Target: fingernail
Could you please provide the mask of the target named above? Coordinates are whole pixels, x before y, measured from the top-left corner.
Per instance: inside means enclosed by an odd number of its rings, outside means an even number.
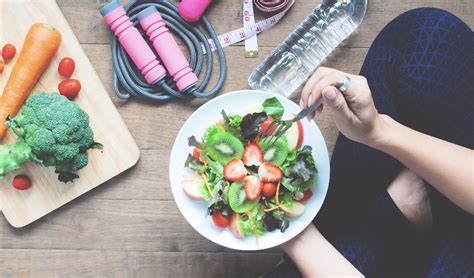
[[[303,99],[300,99],[299,106],[300,104],[300,108],[302,111],[303,107]]]
[[[330,90],[325,93],[325,97],[330,100],[334,100],[336,97],[336,93],[335,89],[332,89]]]

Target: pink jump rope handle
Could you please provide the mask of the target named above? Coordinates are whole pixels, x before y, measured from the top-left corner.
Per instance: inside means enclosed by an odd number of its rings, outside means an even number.
[[[198,79],[192,70],[187,60],[181,51],[172,35],[170,33],[158,10],[153,5],[141,11],[137,16],[140,24],[153,43],[153,45],[168,72],[174,79],[179,90],[180,91],[185,91],[192,86],[197,83]]]
[[[178,10],[182,18],[189,22],[197,22],[205,11],[211,2],[211,0],[182,0],[178,7]]]
[[[148,83],[151,84],[165,77],[166,71],[162,65],[160,64],[155,55],[139,32],[134,26],[124,9],[117,0],[113,0],[108,4],[99,10],[106,22],[115,33],[124,49],[135,64],[142,73]]]

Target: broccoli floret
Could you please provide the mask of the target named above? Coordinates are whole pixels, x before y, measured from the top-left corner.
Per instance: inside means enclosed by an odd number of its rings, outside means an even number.
[[[95,142],[93,132],[89,125],[89,116],[77,104],[56,93],[37,93],[29,98],[25,103],[19,115],[12,119],[7,119],[7,124],[19,138],[14,144],[0,146],[0,178],[9,172],[20,168],[23,162],[31,161],[44,166],[53,166],[59,175],[58,179],[63,182],[71,181],[78,177],[75,173],[88,164],[88,157],[87,150],[101,145]]]

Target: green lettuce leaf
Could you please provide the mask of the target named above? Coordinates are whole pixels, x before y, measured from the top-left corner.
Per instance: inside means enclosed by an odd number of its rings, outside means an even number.
[[[266,231],[263,225],[263,221],[264,213],[261,207],[260,206],[256,206],[251,212],[251,216],[244,215],[241,217],[240,226],[242,232],[243,232],[245,236],[250,235],[254,235],[254,228],[256,224],[257,235],[261,236],[262,235],[266,233]]]
[[[236,114],[231,114],[227,115],[229,120],[228,122],[229,126],[237,128],[240,128],[240,125],[242,121],[242,117],[240,115]]]
[[[223,117],[224,121],[224,127],[227,132],[229,132],[241,140],[240,136],[241,132],[240,125],[242,121],[242,117],[240,115],[234,114],[229,114],[228,116],[224,110],[222,110],[221,113]]]
[[[214,161],[207,156],[207,154],[204,154],[204,156],[202,151],[201,153],[201,157],[205,157],[207,164],[211,172],[216,175],[217,178],[222,179],[223,175],[223,170],[224,168],[220,162]]]
[[[284,194],[279,197],[279,199],[280,205],[289,206],[291,205],[293,201],[293,197],[291,193],[292,192],[286,191]]]
[[[313,175],[317,173],[317,169],[314,162],[314,158],[312,156],[312,149],[311,147],[306,145],[303,149],[299,151],[297,155],[297,159],[295,165],[293,166],[292,173],[293,174],[300,178],[305,182],[307,182],[311,180],[313,176]]]
[[[295,187],[292,184],[292,179],[285,177],[283,177],[281,182],[281,186],[282,184],[288,191],[293,192],[295,191]]]
[[[204,200],[209,201],[211,200],[211,196],[209,190],[208,190],[206,185],[203,182],[200,186],[199,184],[199,188],[200,194],[201,196]]]
[[[292,170],[292,172],[296,174],[300,177],[301,177],[304,182],[309,181],[311,178],[313,173],[315,173],[314,168],[308,168],[306,162],[302,160],[298,160],[294,166]]]
[[[189,154],[187,159],[185,162],[184,166],[200,173],[204,172],[205,170],[205,166],[200,162],[195,159],[194,158],[191,154]]]
[[[271,97],[273,98],[268,98],[263,102],[262,107],[263,105],[263,110],[266,114],[271,116],[275,119],[279,119],[283,116],[284,112],[284,107],[276,97]]]
[[[203,139],[204,142],[207,142],[209,138],[213,135],[217,133],[222,132],[222,131],[219,126],[220,125],[215,124],[210,126],[205,130],[202,140]]]

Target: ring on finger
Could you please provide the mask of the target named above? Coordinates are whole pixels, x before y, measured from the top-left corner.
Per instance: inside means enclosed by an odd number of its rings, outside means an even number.
[[[351,78],[349,76],[345,76],[345,78],[341,81],[336,82],[334,85],[337,89],[343,93],[348,90],[349,87],[351,83]]]

